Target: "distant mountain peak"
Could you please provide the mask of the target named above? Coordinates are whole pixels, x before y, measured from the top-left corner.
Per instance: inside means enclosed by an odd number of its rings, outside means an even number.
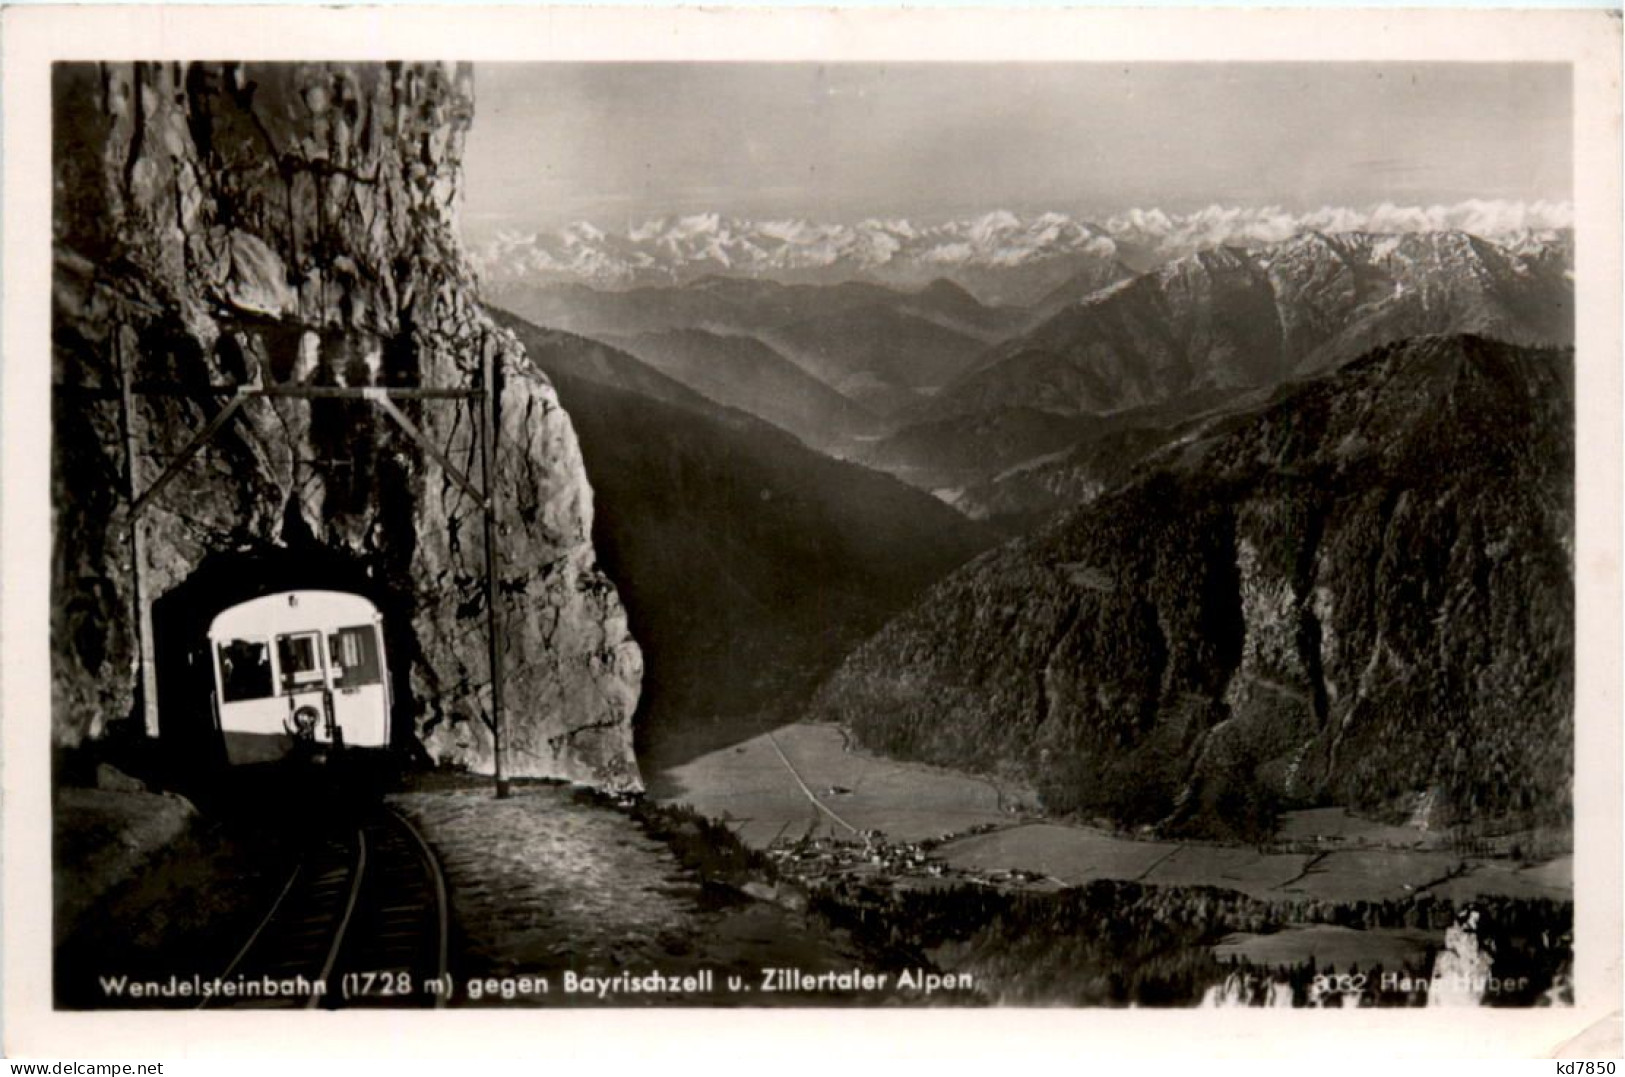
[[[921,297],[936,299],[948,299],[956,302],[977,303],[976,298],[964,287],[946,277],[937,277],[918,292]]]
[[[708,275],[768,279],[788,283],[832,283],[856,279],[916,289],[943,277],[987,300],[999,275],[1037,274],[1019,295],[996,300],[1036,301],[1080,268],[1128,261],[1144,269],[1201,251],[1259,247],[1299,237],[1304,244],[1336,248],[1345,234],[1478,236],[1530,254],[1544,245],[1565,246],[1574,214],[1569,204],[1470,200],[1453,206],[1348,208],[1331,207],[1295,214],[1277,208],[1210,207],[1178,215],[1157,208],[1129,210],[1099,223],[1056,210],[1027,214],[1005,208],[929,224],[902,218],[867,218],[849,224],[792,217],[756,220],[712,212],[658,217],[617,230],[582,221],[554,230],[505,229],[477,248],[473,257],[486,283],[540,285],[583,283],[602,288],[687,284]]]
[[[1153,272],[1084,293],[1060,292],[1053,298],[1069,301],[1031,331],[1001,342],[959,380],[917,408],[911,417],[921,420],[1027,405],[1063,415],[1098,414],[1167,400],[1198,389],[1255,387],[1338,365],[1382,343],[1433,332],[1475,332],[1526,345],[1572,341],[1572,284],[1564,272],[1563,255],[1519,254],[1464,231],[1453,230],[1392,235],[1312,232],[1259,248],[1219,247],[1174,259]]]
[[[942,293],[954,295],[968,294],[963,288],[947,277],[938,277],[931,281],[919,290],[920,294],[937,294]]]

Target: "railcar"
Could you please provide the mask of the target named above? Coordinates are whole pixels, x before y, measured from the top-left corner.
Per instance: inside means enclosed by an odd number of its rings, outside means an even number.
[[[277,760],[301,749],[388,748],[390,740],[392,702],[380,611],[367,599],[351,593],[300,589],[263,596],[229,607],[213,618],[208,633],[214,675],[213,710],[229,764]]]

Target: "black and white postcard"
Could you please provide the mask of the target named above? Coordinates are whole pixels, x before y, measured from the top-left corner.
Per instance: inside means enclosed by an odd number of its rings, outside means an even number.
[[[214,1044],[267,1028],[259,1011],[420,1010],[412,1030],[470,1054],[452,1010],[616,1010],[631,1027],[671,1027],[677,1008],[727,1029],[761,1010],[963,1010],[961,1036],[998,1028],[1001,1011],[1045,1006],[1059,1029],[1241,1022],[1291,1048],[1298,1011],[1336,1009],[1383,1046],[1532,1055],[1619,1047],[1619,20],[1600,13],[393,10],[11,10],[6,31],[5,730],[7,1034],[32,1046],[94,1021],[112,1044]],[[313,1016],[311,1044],[257,1041],[257,1051],[312,1050],[352,1030]]]

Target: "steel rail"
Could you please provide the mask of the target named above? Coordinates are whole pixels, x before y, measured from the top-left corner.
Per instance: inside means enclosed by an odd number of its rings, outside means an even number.
[[[274,921],[286,898],[293,888],[304,868],[305,864],[299,863],[293,870],[276,898],[265,915],[219,977],[222,981],[227,980],[251,951],[267,927]],[[204,1009],[213,998],[207,997],[199,1001],[196,1009]]]
[[[352,874],[350,891],[345,908],[334,936],[334,940],[318,977],[318,982],[326,984],[341,951],[358,899],[367,864],[367,847],[364,828],[358,827],[356,832],[358,845],[357,862]],[[313,993],[305,1008],[314,1009],[325,997],[325,993]]]
[[[410,834],[419,850],[432,878],[436,905],[436,928],[438,936],[435,949],[436,957],[435,972],[437,979],[444,980],[449,967],[449,904],[447,888],[442,869],[437,858],[421,833],[412,822],[394,808],[386,808],[387,813],[395,819]],[[436,992],[434,1008],[443,1008],[446,1003],[445,993]]]

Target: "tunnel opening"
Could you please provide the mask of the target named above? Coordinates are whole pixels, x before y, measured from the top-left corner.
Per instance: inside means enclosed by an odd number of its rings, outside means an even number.
[[[389,690],[388,755],[395,764],[420,761],[423,752],[415,737],[409,673],[416,653],[410,597],[388,583],[374,563],[346,551],[308,540],[281,547],[268,544],[209,554],[183,581],[153,601],[152,620],[159,725],[157,770],[164,786],[207,800],[241,778],[245,768],[231,765],[218,723],[214,650],[209,639],[210,625],[219,614],[248,601],[285,592],[335,592],[363,597],[378,610]]]

